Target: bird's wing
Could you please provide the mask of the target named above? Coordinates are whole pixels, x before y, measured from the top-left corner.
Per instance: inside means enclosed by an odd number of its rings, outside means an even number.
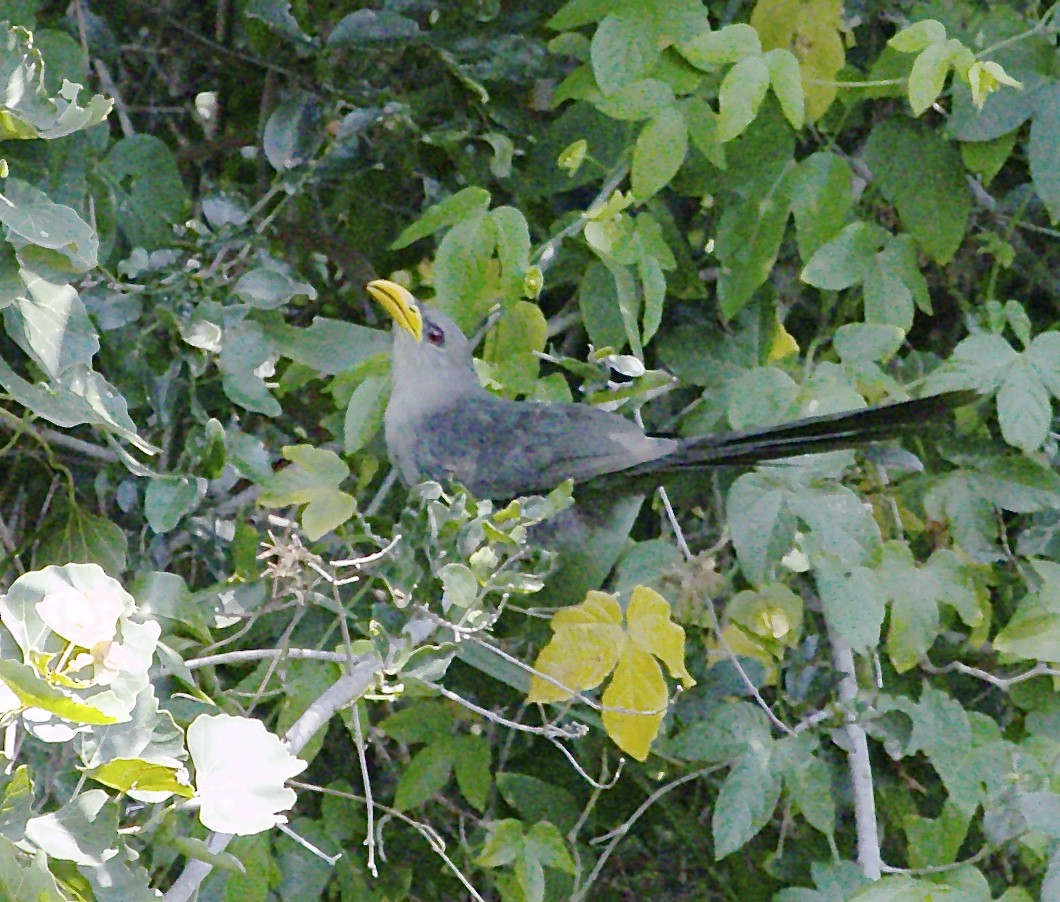
[[[633,423],[623,417],[583,405],[513,402],[491,396],[476,396],[422,420],[415,426],[415,470],[420,478],[444,479],[451,477],[480,497],[507,497],[551,489],[567,478],[578,482],[654,460],[677,449],[675,440],[648,437]]]

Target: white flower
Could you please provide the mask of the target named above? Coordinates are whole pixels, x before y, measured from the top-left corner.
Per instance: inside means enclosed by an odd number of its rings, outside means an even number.
[[[124,604],[120,596],[103,593],[87,595],[69,585],[61,585],[49,592],[35,605],[38,616],[50,629],[63,638],[81,648],[91,649],[101,643],[111,643],[117,632],[117,622],[124,610]]]
[[[257,720],[222,714],[198,716],[187,730],[187,746],[195,766],[197,794],[201,802],[199,817],[204,826],[217,832],[247,835],[264,831],[286,821],[286,817],[278,812],[291,808],[296,800],[295,792],[284,785],[287,780],[304,770],[308,763],[289,753],[280,740]]]

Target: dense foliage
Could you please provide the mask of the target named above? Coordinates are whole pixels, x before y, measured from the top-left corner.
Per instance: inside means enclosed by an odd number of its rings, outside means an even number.
[[[7,766],[0,778],[0,896],[15,899],[497,899],[1060,900],[1060,480],[1052,401],[1060,396],[1060,14],[1035,3],[591,0],[539,4],[386,0],[374,8],[316,0],[2,1],[0,348],[0,706]],[[542,498],[481,500],[452,485],[400,486],[390,469],[380,429],[389,386],[389,325],[363,289],[377,275],[403,283],[479,336],[479,377],[506,398],[592,402],[642,419],[650,432],[704,435],[961,387],[982,398],[908,441],[774,466],[699,474],[618,506],[577,560],[536,546],[533,529],[570,503],[569,484]]]

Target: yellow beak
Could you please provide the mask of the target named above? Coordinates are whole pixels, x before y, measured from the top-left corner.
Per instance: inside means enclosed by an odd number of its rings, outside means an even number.
[[[381,304],[391,316],[397,325],[406,331],[419,343],[422,338],[422,317],[415,297],[404,287],[394,282],[382,278],[367,283],[367,290],[374,300]]]

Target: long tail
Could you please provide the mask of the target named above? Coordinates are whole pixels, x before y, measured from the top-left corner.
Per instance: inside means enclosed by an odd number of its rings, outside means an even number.
[[[979,397],[975,391],[950,391],[933,396],[858,410],[801,419],[778,425],[755,430],[723,433],[687,439],[675,453],[645,466],[644,470],[665,469],[689,469],[733,465],[749,465],[799,455],[850,448],[893,438],[937,423],[947,411],[973,402]]]

